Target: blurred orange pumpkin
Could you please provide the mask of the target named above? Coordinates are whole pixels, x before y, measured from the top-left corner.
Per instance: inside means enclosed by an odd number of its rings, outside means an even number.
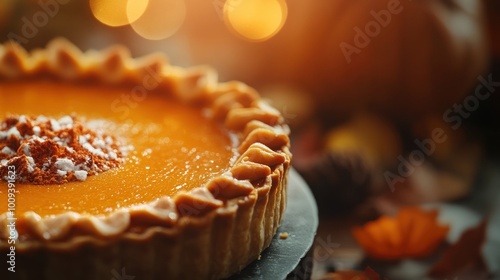
[[[0,1],[0,33],[5,28],[8,21],[13,13],[13,10],[12,12],[14,1],[12,0],[4,0]]]
[[[288,18],[281,31],[268,41],[260,43],[246,42],[225,29],[224,22],[218,17],[214,3],[224,3],[224,0],[216,1],[188,1],[186,22],[179,32],[187,44],[193,64],[205,63],[215,66],[219,71],[223,79],[239,79],[259,88],[278,83],[289,84],[310,93],[320,106],[331,116],[344,117],[360,110],[368,110],[402,119],[414,119],[426,112],[441,112],[456,101],[476,83],[476,78],[485,69],[488,57],[486,38],[480,1],[449,0],[429,1],[410,1],[388,0],[362,1],[337,0],[331,1],[288,1]],[[236,3],[242,0],[228,0]]]

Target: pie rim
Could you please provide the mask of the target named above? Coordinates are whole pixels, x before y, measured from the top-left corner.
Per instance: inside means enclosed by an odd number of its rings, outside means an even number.
[[[222,123],[224,127],[239,135],[238,156],[228,172],[213,178],[203,186],[171,197],[162,197],[153,202],[118,210],[111,214],[95,216],[70,212],[42,218],[34,212],[25,212],[22,217],[26,219],[31,238],[18,244],[16,249],[21,252],[42,248],[59,251],[72,251],[85,244],[103,245],[114,239],[134,241],[148,239],[157,234],[177,238],[188,230],[203,228],[215,221],[224,220],[226,216],[251,216],[249,221],[232,221],[235,228],[243,224],[262,223],[262,228],[250,234],[249,238],[263,239],[255,241],[259,248],[248,248],[248,258],[236,264],[226,264],[215,277],[225,277],[240,269],[259,254],[269,244],[281,221],[286,203],[286,186],[291,157],[289,146],[288,129],[281,114],[261,99],[253,89],[240,82],[218,83],[216,72],[208,67],[181,68],[169,65],[163,55],[155,54],[140,58],[131,58],[129,51],[124,47],[116,46],[103,51],[88,51],[84,53],[64,39],[59,38],[50,42],[45,49],[35,50],[29,53],[16,43],[8,43],[0,47],[0,79],[29,79],[41,76],[49,76],[59,82],[95,81],[100,84],[116,86],[125,85],[137,85],[142,82],[145,71],[151,71],[162,78],[157,90],[163,90],[177,99],[188,104],[207,103],[213,111],[213,119]],[[7,233],[7,212],[0,215],[0,241],[6,241]],[[255,221],[254,216],[261,211],[265,212],[259,221]],[[149,224],[145,226],[138,220],[147,220]],[[144,231],[134,232],[138,227],[144,227]],[[195,238],[207,238],[202,235]]]

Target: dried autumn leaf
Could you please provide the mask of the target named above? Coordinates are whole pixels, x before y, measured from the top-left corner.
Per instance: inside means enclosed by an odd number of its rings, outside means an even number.
[[[375,280],[381,280],[381,279],[378,273],[377,273],[370,267],[366,267],[364,273],[365,271],[365,275],[366,275],[370,278],[368,279]]]
[[[368,267],[363,271],[348,270],[329,273],[328,273],[320,277],[319,280],[381,280],[380,276],[372,269]]]
[[[346,271],[341,271],[332,273],[328,273],[318,278],[318,280],[350,280],[354,279],[359,280],[372,280],[364,274],[364,272],[349,270],[348,270]]]
[[[468,271],[475,270],[479,272],[485,269],[481,251],[481,248],[485,240],[487,224],[484,220],[479,225],[464,232],[458,241],[447,249],[441,258],[431,269],[428,274],[434,277],[454,277],[461,273],[465,273]]]
[[[396,260],[406,258],[419,258],[429,256],[442,243],[450,228],[437,223],[437,210],[426,211],[416,207],[406,207],[401,209],[396,217],[383,216],[376,220],[368,223],[361,227],[357,227],[353,229],[353,234],[357,241],[363,248],[369,257],[376,259],[387,260]]]

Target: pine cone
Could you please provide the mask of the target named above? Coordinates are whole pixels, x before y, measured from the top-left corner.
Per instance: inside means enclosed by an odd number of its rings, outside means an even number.
[[[308,184],[316,199],[320,214],[331,214],[344,213],[351,210],[357,205],[365,200],[369,196],[372,175],[362,155],[353,153],[329,152],[321,157],[311,166],[298,171],[303,177]]]

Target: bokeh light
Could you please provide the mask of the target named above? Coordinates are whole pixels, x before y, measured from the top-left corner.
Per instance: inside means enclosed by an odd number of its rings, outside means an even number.
[[[251,41],[264,41],[274,36],[283,26],[287,17],[287,5],[285,0],[226,0],[224,7],[224,21],[228,28],[244,38]]]
[[[184,0],[149,0],[149,3],[146,9],[140,18],[130,24],[136,33],[145,38],[151,40],[160,40],[172,36],[181,26],[184,21],[186,13],[186,6]],[[127,13],[134,13],[132,5],[127,8]]]
[[[135,21],[141,17],[148,6],[149,0],[90,0],[89,2],[91,10],[96,19],[105,24],[113,27],[126,25],[131,23]]]

